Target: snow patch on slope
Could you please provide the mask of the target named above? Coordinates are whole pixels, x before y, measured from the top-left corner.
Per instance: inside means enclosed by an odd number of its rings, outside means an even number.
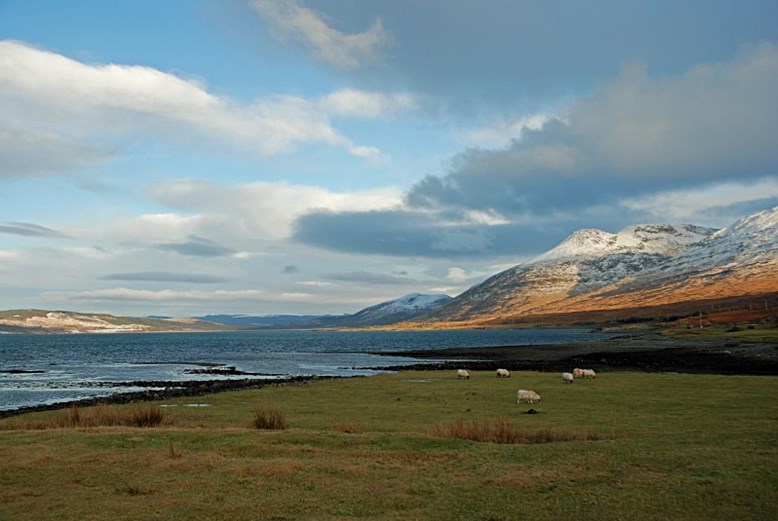
[[[388,301],[366,308],[343,320],[345,325],[382,325],[417,318],[439,308],[451,300],[451,296],[440,294],[429,295],[414,293]]]
[[[414,293],[377,305],[387,312],[410,311],[416,311],[439,306],[443,302],[450,300],[449,295],[439,295]]]
[[[743,218],[731,225],[716,232],[704,241],[695,244],[659,266],[641,273],[629,287],[652,286],[663,282],[686,278],[693,274],[709,273],[711,275],[721,274],[733,269],[740,269],[750,265],[758,265],[775,259],[778,254],[778,206]]]
[[[692,225],[643,224],[629,226],[614,234],[598,229],[583,229],[575,232],[556,247],[532,260],[531,263],[553,261],[568,258],[590,258],[623,253],[637,253],[674,255],[711,236],[716,230]]]

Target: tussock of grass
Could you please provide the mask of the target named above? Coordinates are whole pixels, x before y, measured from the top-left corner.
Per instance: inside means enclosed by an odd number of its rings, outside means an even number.
[[[258,406],[255,410],[254,418],[252,424],[255,428],[265,430],[283,430],[288,429],[288,423],[282,410],[277,407],[271,406]]]
[[[130,416],[128,421],[129,426],[138,427],[153,427],[161,424],[163,419],[163,413],[161,407],[158,405],[154,405],[147,408],[134,411]]]
[[[468,421],[460,419],[447,422],[439,422],[428,432],[433,436],[447,438],[462,439],[481,442],[508,444],[531,444],[570,441],[595,441],[603,438],[591,429],[576,430],[543,428],[537,429],[516,428],[508,419],[500,418],[495,420],[483,419]]]

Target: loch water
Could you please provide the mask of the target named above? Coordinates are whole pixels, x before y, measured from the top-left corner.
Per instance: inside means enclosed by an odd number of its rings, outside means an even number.
[[[153,388],[153,382],[247,378],[277,379],[293,376],[346,376],[369,375],[385,372],[384,368],[420,362],[407,356],[382,356],[373,353],[468,347],[485,347],[550,344],[596,339],[605,335],[581,329],[517,329],[513,330],[380,331],[261,330],[253,331],[194,333],[38,334],[0,334],[0,410],[12,410],[24,407],[57,403]],[[213,375],[203,369],[229,367],[250,375]]]

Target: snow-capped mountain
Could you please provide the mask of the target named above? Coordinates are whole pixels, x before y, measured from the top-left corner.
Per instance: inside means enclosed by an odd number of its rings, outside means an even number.
[[[603,292],[603,297],[626,296],[631,295],[631,300],[639,299],[649,303],[695,295],[699,298],[710,298],[720,295],[743,295],[761,292],[768,293],[778,291],[778,206],[743,218],[658,265],[642,271],[630,279],[626,279],[609,291]]]
[[[487,320],[500,321],[524,316],[659,305],[677,301],[772,292],[778,291],[778,207],[746,217],[721,231],[692,225],[655,224],[630,226],[614,234],[593,228],[576,231],[556,247],[530,261],[497,274],[455,298],[436,313],[433,319],[470,321]]]
[[[678,226],[668,225],[647,224],[627,227],[615,234],[596,229],[583,229],[575,232],[556,247],[533,260],[535,262],[570,258],[597,257],[622,253],[637,253],[673,255],[683,251],[693,244],[697,243],[713,234],[716,230],[687,224]]]

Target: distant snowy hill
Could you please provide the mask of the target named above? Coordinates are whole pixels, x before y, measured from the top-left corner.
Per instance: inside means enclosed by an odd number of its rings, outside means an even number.
[[[384,302],[364,309],[355,314],[344,318],[341,324],[350,326],[383,325],[410,320],[415,320],[435,311],[448,302],[452,297],[441,294],[434,295],[414,293],[400,298]]]
[[[209,315],[198,319],[219,324],[226,324],[249,328],[310,328],[333,327],[362,327],[383,325],[410,320],[416,320],[438,309],[452,298],[447,295],[427,295],[415,293],[378,304],[364,309],[354,314],[336,315],[278,315],[260,316],[238,315]]]
[[[435,313],[433,320],[484,321],[504,321],[524,316],[658,305],[688,300],[763,293],[778,292],[778,207],[743,218],[730,226],[718,231],[688,224],[680,225],[656,224],[629,226],[614,234],[593,228],[576,231],[556,247],[531,261],[499,273],[459,295]]]
[[[245,328],[274,328],[293,327],[323,318],[319,315],[277,315],[255,316],[240,314],[217,314],[215,315],[208,315],[196,318],[201,321],[218,324],[225,324]]]
[[[185,318],[147,318],[117,316],[106,314],[40,310],[34,309],[0,311],[0,333],[7,332],[42,333],[126,333],[189,331],[210,331],[224,329],[195,319]]]

